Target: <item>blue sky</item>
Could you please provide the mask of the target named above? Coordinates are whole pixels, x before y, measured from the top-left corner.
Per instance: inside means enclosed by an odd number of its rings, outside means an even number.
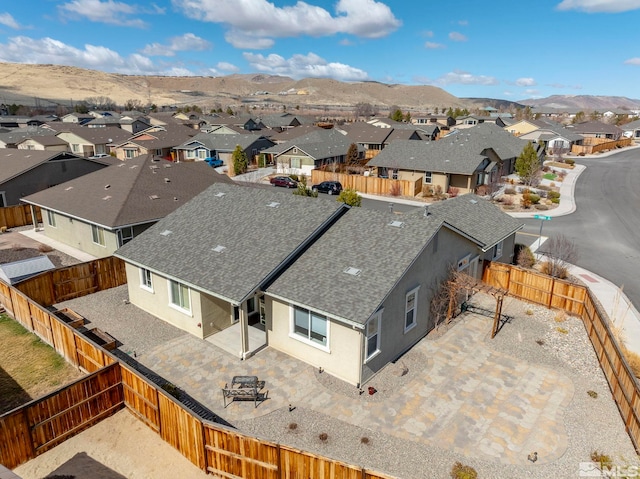
[[[516,100],[554,95],[610,95],[640,98],[640,0],[459,0],[453,3],[431,0],[309,0],[305,2],[274,0],[193,0],[121,1],[116,0],[1,0],[0,5],[0,61],[23,63],[53,63],[127,74],[194,75],[217,76],[239,73],[279,74],[295,78],[326,77],[346,81],[366,80],[414,85],[425,84],[437,86],[458,97],[486,97]]]

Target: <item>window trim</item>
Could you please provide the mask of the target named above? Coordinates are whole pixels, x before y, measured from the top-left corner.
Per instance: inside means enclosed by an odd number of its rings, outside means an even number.
[[[424,176],[424,183],[427,184],[433,184],[433,172],[431,171],[425,171]],[[427,180],[427,176],[428,174],[428,178]]]
[[[492,252],[492,260],[498,259],[502,257],[503,256],[504,248],[504,240],[502,240],[493,247]]]
[[[129,227],[123,227],[118,230],[118,242],[119,246],[122,246],[133,239],[134,237],[134,231],[132,226],[127,226]],[[130,230],[130,236],[125,236],[124,231],[126,230]]]
[[[140,274],[140,287],[145,290],[154,293],[153,282],[153,276],[151,271],[145,268],[139,268]],[[147,286],[147,278],[149,283]],[[148,274],[148,279],[147,276],[147,272]]]
[[[379,355],[381,351],[380,347],[381,339],[380,341],[381,331],[381,321],[383,310],[383,308],[375,313],[367,322],[365,325],[364,333],[365,343],[365,357],[364,362],[365,364],[370,361],[378,355]],[[376,341],[376,346],[375,351],[368,355],[368,351],[369,339],[374,335],[369,335],[368,332],[369,325],[375,321],[377,322],[377,326],[375,335],[377,336]]]
[[[191,306],[192,304],[190,293],[192,289],[183,283],[171,279],[167,279],[168,290],[169,296],[169,306],[174,309],[190,316],[192,316]],[[184,287],[187,292],[188,303],[189,307],[185,308],[180,304],[176,304],[174,301],[172,285],[174,283],[180,288],[180,286]]]
[[[310,309],[293,304],[289,304],[290,314],[290,322],[289,337],[308,345],[325,352],[330,352],[330,326],[331,322],[329,318]],[[295,312],[296,308],[306,310],[309,314],[309,332],[311,332],[311,315],[312,313],[325,319],[326,323],[326,339],[325,344],[320,343],[302,335],[295,331]]]
[[[420,287],[419,285],[406,293],[405,298],[405,302],[404,327],[404,332],[405,334],[417,326],[418,294]],[[414,294],[413,308],[408,310],[408,304],[409,296]],[[411,310],[413,313],[413,319],[411,324],[407,326],[407,315]]]
[[[48,226],[55,228],[57,228],[56,221],[55,212],[51,211],[53,210],[46,210],[47,214],[47,222]]]
[[[106,242],[104,232],[105,231],[102,227],[92,224],[91,223],[92,241],[93,243],[102,247],[106,247]],[[100,236],[102,238],[97,238],[102,240],[102,242],[100,242],[96,241],[96,236]]]

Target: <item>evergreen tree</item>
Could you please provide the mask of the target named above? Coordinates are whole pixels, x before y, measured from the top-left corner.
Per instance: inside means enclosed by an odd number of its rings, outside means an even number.
[[[237,175],[245,173],[247,169],[248,165],[248,160],[246,155],[244,151],[239,144],[237,145],[233,152],[232,157],[232,161],[234,170],[234,174]]]
[[[515,167],[516,171],[525,185],[532,185],[536,179],[541,168],[540,162],[536,151],[532,143],[528,142],[520,155],[516,160]]]

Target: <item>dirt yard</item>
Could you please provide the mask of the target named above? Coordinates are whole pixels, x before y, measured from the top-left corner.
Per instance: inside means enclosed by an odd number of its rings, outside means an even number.
[[[1,414],[52,391],[81,377],[82,373],[64,360],[55,350],[6,315],[0,315],[0,364],[0,414]]]
[[[203,479],[209,476],[192,464],[185,458],[129,412],[123,410],[97,424],[14,470],[22,479],[42,479],[53,476],[68,476],[77,479]]]

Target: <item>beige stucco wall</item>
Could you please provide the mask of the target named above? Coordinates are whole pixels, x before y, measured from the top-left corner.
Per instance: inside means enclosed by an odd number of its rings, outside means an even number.
[[[31,150],[37,150],[44,151],[42,150],[51,151],[58,151],[65,152],[70,149],[69,145],[64,144],[58,145],[51,145],[46,147],[32,139],[28,139],[18,144],[18,149]]]
[[[362,334],[351,327],[335,321],[330,321],[329,328],[329,348],[328,352],[295,339],[295,335],[291,331],[291,309],[289,305],[266,295],[265,304],[267,311],[267,326],[269,346],[305,362],[315,367],[321,367],[328,373],[354,385],[358,383],[362,352],[361,353]]]
[[[205,338],[225,329],[233,324],[233,315],[231,305],[227,302],[215,297],[202,293],[199,295],[201,303],[200,309],[202,313],[202,333]]]
[[[526,121],[521,121],[505,127],[504,128],[505,130],[515,135],[516,136],[520,136],[531,132],[540,128]]]
[[[54,212],[56,227],[49,226],[46,210],[42,209],[42,215],[45,234],[51,238],[81,250],[96,257],[106,257],[111,256],[118,247],[117,240],[117,236],[115,233],[105,229],[104,234],[105,246],[99,245],[93,242],[92,235],[91,225]]]
[[[198,326],[201,322],[201,294],[195,290],[189,289],[191,308],[191,313],[184,312],[175,308],[170,305],[169,284],[166,278],[156,274],[152,274],[152,280],[153,292],[140,286],[140,268],[127,263],[125,264],[129,297],[130,302],[139,308],[199,338],[203,338],[203,328]]]

